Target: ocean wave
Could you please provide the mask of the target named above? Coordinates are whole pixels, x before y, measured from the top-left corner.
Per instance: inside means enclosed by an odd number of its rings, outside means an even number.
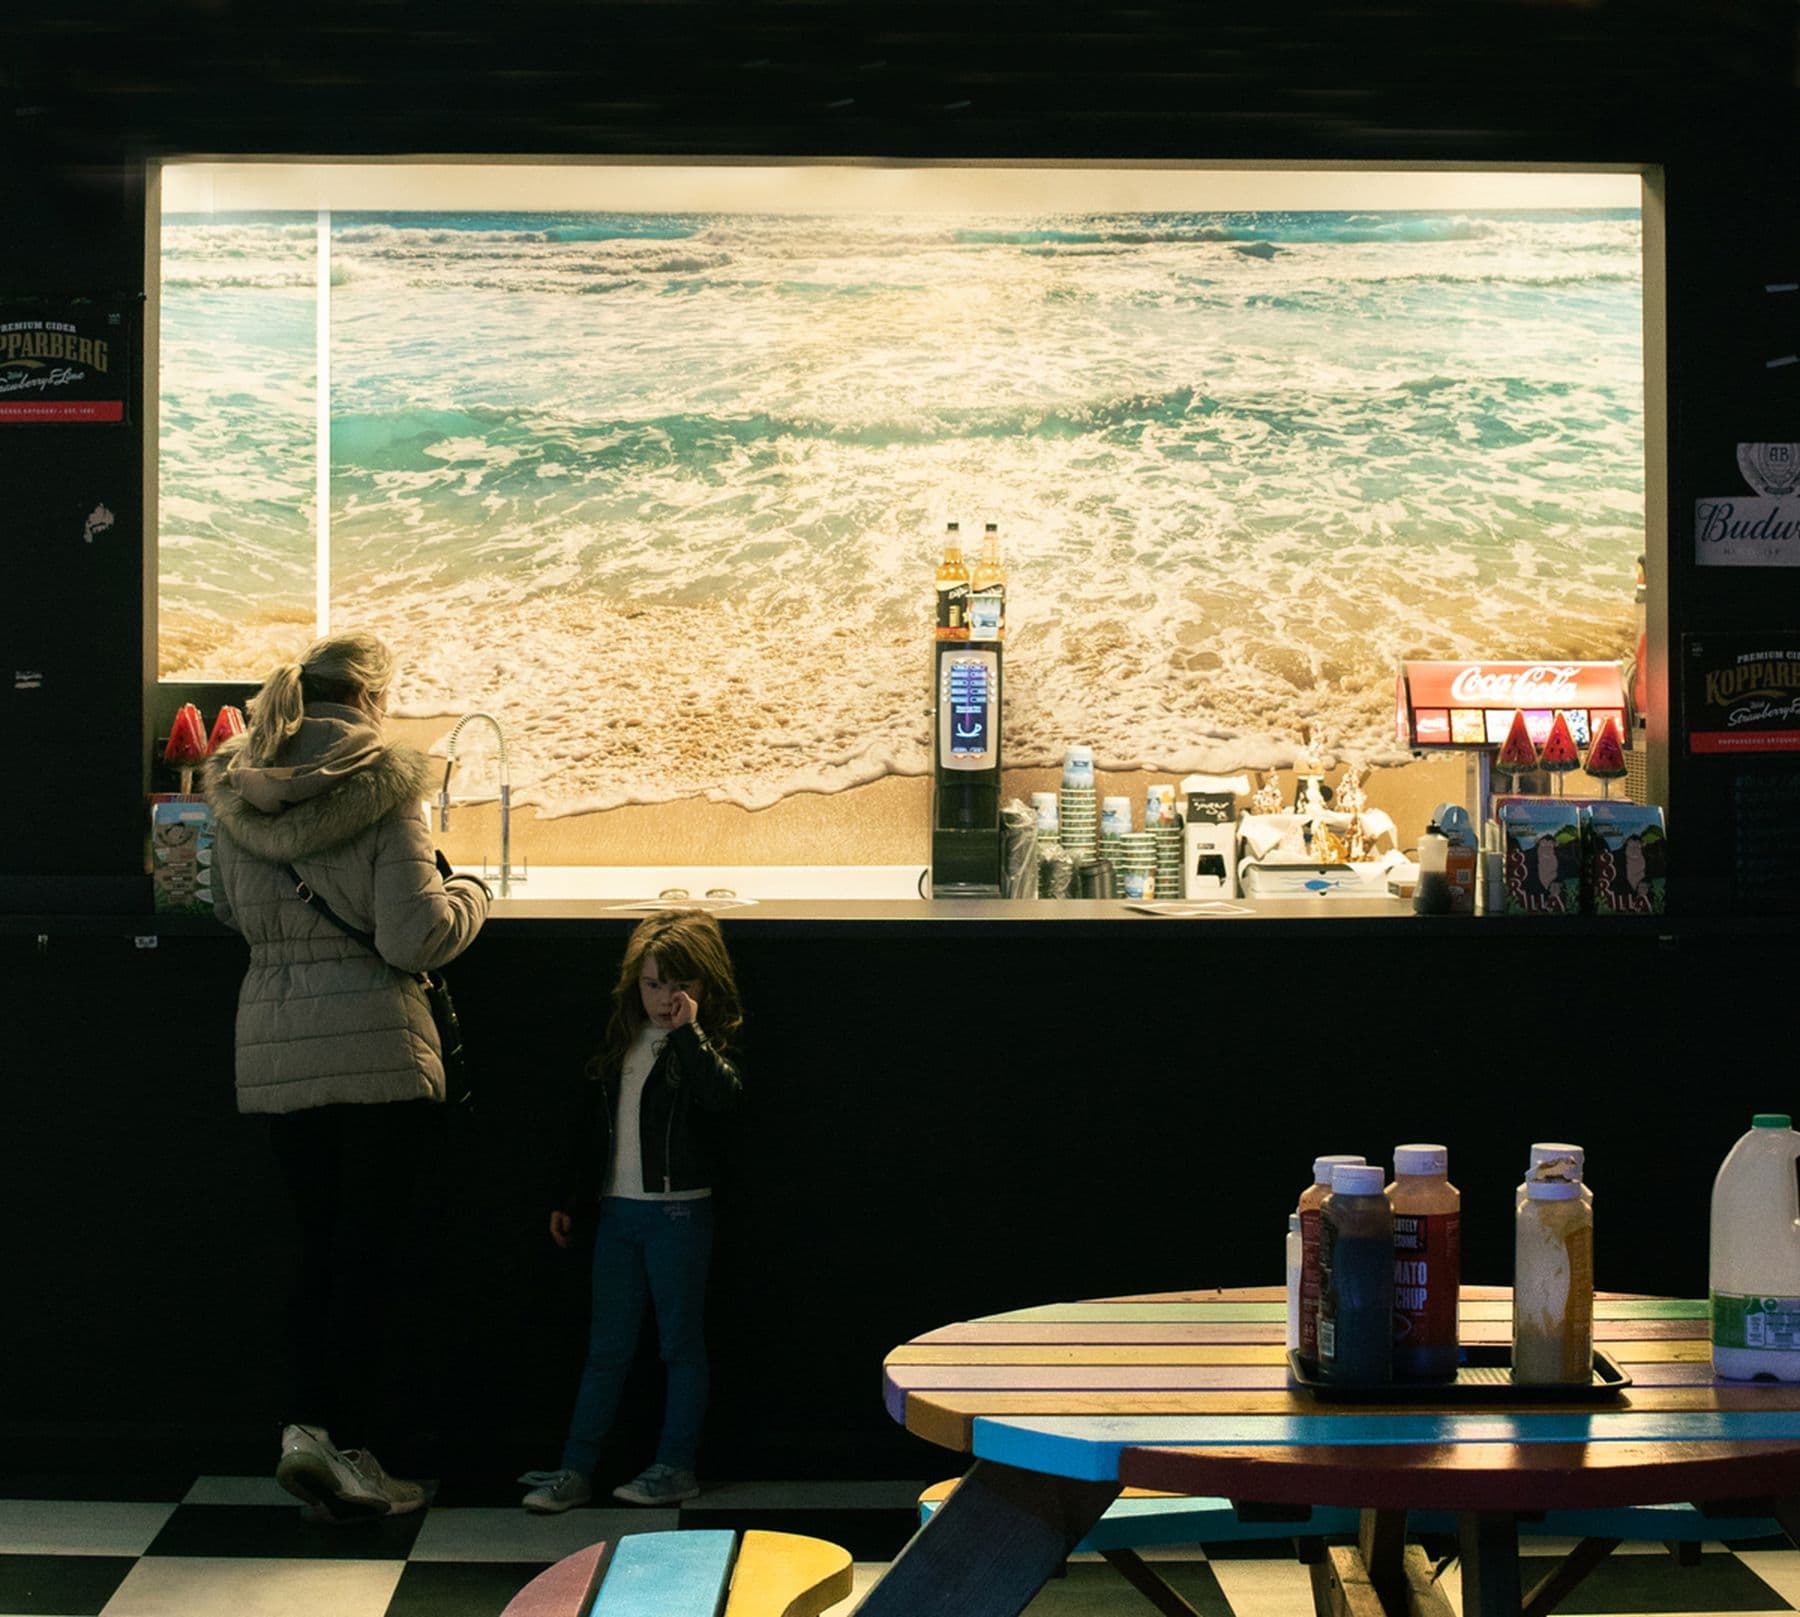
[[[1454,214],[1345,215],[1336,211],[1164,217],[1154,225],[1056,224],[964,227],[952,230],[950,239],[960,245],[1047,248],[1108,246],[1133,247],[1172,245],[1394,245],[1475,242],[1491,239],[1502,226],[1482,216]]]
[[[1050,407],[985,408],[944,406],[910,415],[848,421],[811,418],[797,413],[655,412],[640,416],[574,417],[535,407],[408,407],[386,412],[343,412],[332,417],[333,466],[379,469],[426,468],[442,463],[432,448],[442,442],[478,443],[492,448],[553,446],[558,460],[580,466],[614,466],[644,454],[659,462],[794,440],[874,448],[927,445],[968,440],[1056,440],[1103,434],[1127,427],[1171,424],[1216,410],[1218,404],[1190,385],[1168,390],[1112,395]]]

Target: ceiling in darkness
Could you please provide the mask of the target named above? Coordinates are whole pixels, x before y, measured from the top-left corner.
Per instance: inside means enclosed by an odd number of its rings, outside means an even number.
[[[0,82],[10,139],[35,156],[72,162],[118,152],[412,152],[949,157],[1276,158],[1635,161],[1791,132],[1797,110],[1794,0],[1317,0],[1112,4],[1043,0],[863,0],[483,0],[324,0],[288,7],[246,0],[42,0],[0,32]]]

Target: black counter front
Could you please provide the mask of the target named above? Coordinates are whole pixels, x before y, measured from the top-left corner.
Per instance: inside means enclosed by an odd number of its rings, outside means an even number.
[[[725,917],[747,1007],[744,1053],[750,1095],[723,1183],[711,1313],[716,1399],[703,1466],[710,1475],[920,1476],[942,1466],[881,1411],[878,1363],[890,1345],[942,1321],[1074,1296],[1273,1281],[1281,1272],[1285,1219],[1318,1152],[1350,1150],[1384,1161],[1398,1142],[1443,1141],[1464,1200],[1465,1274],[1489,1282],[1510,1276],[1511,1198],[1533,1139],[1572,1139],[1587,1147],[1597,1206],[1597,1281],[1605,1288],[1694,1294],[1705,1289],[1708,1191],[1719,1161],[1756,1110],[1797,1110],[1785,989],[1797,936],[1792,921],[1420,919],[1391,906],[1285,900],[1231,921],[1152,918],[1113,904],[760,904]],[[286,1364],[278,1263],[290,1232],[261,1127],[233,1110],[230,1033],[244,945],[208,921],[13,916],[0,923],[9,1107],[1,1165],[11,1192],[3,1256],[14,1302],[3,1434],[20,1455],[77,1427],[148,1426],[161,1441],[219,1446],[197,1459],[252,1460],[280,1417]],[[451,974],[484,1098],[476,1127],[446,1142],[437,1221],[446,1243],[444,1361],[467,1463],[501,1469],[552,1463],[584,1340],[583,1275],[542,1234],[569,1094],[599,1036],[632,912],[522,899],[505,902]],[[648,1372],[607,1466],[626,1474],[647,1455],[658,1383]]]

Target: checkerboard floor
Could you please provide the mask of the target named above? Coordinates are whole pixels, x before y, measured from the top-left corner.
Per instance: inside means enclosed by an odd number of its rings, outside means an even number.
[[[529,1516],[515,1503],[519,1490],[499,1486],[490,1498],[440,1496],[416,1515],[346,1528],[310,1527],[271,1478],[204,1476],[97,1484],[92,1478],[0,1477],[0,1617],[486,1617],[493,1617],[543,1566],[589,1543],[628,1532],[690,1527],[764,1528],[811,1534],[843,1544],[856,1559],[856,1591],[833,1613],[847,1613],[911,1533],[923,1481],[718,1483],[680,1509],[586,1508],[551,1517]],[[1800,1554],[1781,1540],[1705,1547],[1696,1565],[1680,1565],[1659,1545],[1624,1546],[1558,1609],[1571,1614],[1787,1613],[1800,1608]],[[1306,1572],[1280,1544],[1213,1550],[1160,1550],[1146,1555],[1205,1617],[1291,1617],[1312,1607]],[[1148,1617],[1153,1609],[1098,1558],[1080,1557],[1029,1606],[1032,1617]],[[1527,1548],[1546,1570],[1559,1545],[1536,1539]],[[1445,1574],[1445,1590],[1460,1610],[1460,1586],[1454,1564]]]

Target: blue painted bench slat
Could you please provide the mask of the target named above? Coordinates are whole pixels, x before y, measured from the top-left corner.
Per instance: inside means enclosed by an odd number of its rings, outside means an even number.
[[[605,1541],[592,1544],[563,1558],[526,1584],[505,1607],[501,1617],[721,1617],[813,1617],[851,1592],[853,1575],[850,1553],[836,1544],[801,1535],[751,1529],[741,1537],[729,1530],[675,1530],[629,1534],[616,1541],[609,1558]]]
[[[732,1531],[700,1530],[628,1535],[618,1541],[591,1610],[592,1617],[701,1617],[717,1611],[728,1583],[736,1536]]]

